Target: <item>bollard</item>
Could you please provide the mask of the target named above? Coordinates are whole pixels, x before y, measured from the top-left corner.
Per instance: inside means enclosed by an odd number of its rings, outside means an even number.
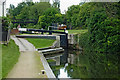
[[[49,35],[52,35],[52,32],[50,30]]]
[[[44,74],[45,74],[45,70],[41,70],[41,73]]]
[[[41,32],[42,35],[45,33]]]

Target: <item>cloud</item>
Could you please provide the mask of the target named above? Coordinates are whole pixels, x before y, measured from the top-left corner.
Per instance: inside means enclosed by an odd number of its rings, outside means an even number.
[[[77,5],[82,1],[78,0],[60,0],[60,8],[62,13],[65,13],[63,12],[68,10],[68,6],[69,7],[73,5]]]

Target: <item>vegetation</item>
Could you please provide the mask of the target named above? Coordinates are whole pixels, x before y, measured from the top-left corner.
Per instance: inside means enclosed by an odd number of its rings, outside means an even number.
[[[10,71],[16,63],[18,60],[20,54],[18,46],[15,44],[13,40],[11,40],[8,45],[2,45],[2,76],[4,79],[7,75],[9,71],[10,73]],[[1,44],[0,43],[0,45],[1,45]]]
[[[59,73],[60,73],[61,75],[60,70],[61,69],[65,68],[65,72],[66,70],[68,75],[69,76],[74,79],[83,78],[83,80],[86,79],[84,80],[88,79],[92,80],[93,78],[98,79],[105,80],[103,79],[114,80],[118,80],[120,79],[118,71],[119,71],[119,62],[118,64],[119,58],[119,54],[101,53],[98,52],[94,49],[96,48],[90,45],[92,44],[89,44],[89,36],[88,32],[84,32],[86,33],[80,33],[79,42],[77,38],[77,43],[78,41],[80,45],[83,49],[81,52],[81,50],[76,51],[76,50],[74,51],[69,49],[64,53],[68,53],[69,56],[67,58],[69,58],[69,62],[67,63],[69,63],[67,67],[65,67],[65,64],[63,65],[64,61],[60,63],[64,66],[54,66],[53,63],[55,61],[50,60],[50,61],[48,60],[49,64],[50,62],[52,66],[51,67],[55,75],[58,77]],[[61,60],[65,60],[66,56],[64,55],[62,55],[61,58]],[[70,55],[71,55],[73,56],[70,57]]]
[[[48,59],[47,61],[48,63],[53,62],[54,62],[56,61],[52,59]]]
[[[117,2],[110,3],[100,2],[101,3],[97,2],[81,3],[78,5],[74,5],[68,8],[68,12],[67,10],[66,14],[61,14],[58,8],[59,7],[54,7],[49,4],[51,3],[39,2],[41,3],[25,2],[21,3],[15,8],[14,6],[12,6],[10,7],[9,12],[10,13],[9,17],[11,17],[15,19],[35,19],[36,22],[34,23],[26,24],[22,24],[23,27],[33,28],[42,29],[40,28],[47,29],[49,25],[50,26],[55,24],[56,25],[64,23],[65,24],[68,26],[68,29],[88,29],[89,39],[88,43],[92,45],[90,46],[95,46],[96,51],[104,53],[119,53],[120,45],[119,37],[120,37],[120,16],[120,4]],[[19,9],[19,12],[15,12],[16,9]],[[13,13],[14,11],[14,15]],[[77,31],[76,32],[77,34]]]
[[[61,24],[61,23],[66,24],[68,29],[73,29],[68,31],[70,32],[68,33],[78,33],[82,35],[80,35],[80,44],[84,49],[85,53],[90,53],[86,55],[88,55],[90,59],[90,65],[95,65],[100,66],[102,67],[101,71],[103,71],[103,74],[107,73],[105,74],[113,73],[117,75],[117,70],[118,70],[116,66],[118,66],[117,62],[118,60],[117,56],[119,56],[120,50],[120,2],[114,2],[110,3],[104,2],[97,2],[81,3],[78,5],[74,5],[68,8],[68,12],[67,10],[66,14],[61,14],[59,10],[59,2],[54,3],[51,7],[50,3],[42,2],[38,3],[28,2],[22,2],[24,3],[20,3],[17,7],[14,7],[14,5],[11,5],[9,10],[9,14],[7,15],[11,20],[16,19],[21,20],[19,19],[25,20],[30,19],[34,19],[35,22],[33,23],[28,24],[24,23],[21,24],[22,27],[33,28],[42,29],[40,28],[47,29],[49,25],[50,26],[54,24],[56,25]],[[41,48],[51,46],[54,41],[54,40],[36,39],[26,39],[30,42],[37,48]],[[94,74],[90,76],[95,76],[99,75],[99,77],[103,77],[99,74],[97,74],[98,70],[93,70],[92,67],[93,67],[98,68],[94,66],[88,67],[88,69],[89,70]],[[111,74],[107,76],[113,78],[117,76],[112,76]],[[78,30],[81,29],[85,29],[87,30],[80,31]],[[17,26],[19,24],[15,24],[13,27]],[[107,67],[103,66],[100,65],[107,65]],[[71,30],[76,29],[75,31],[74,31]],[[83,34],[80,33],[85,33]],[[37,41],[38,43],[35,42]]]
[[[38,23],[40,26],[40,28],[47,29],[48,29],[48,26],[53,25],[51,24],[60,22],[62,18],[61,19],[62,16],[57,8],[48,8],[41,17],[40,15],[39,18]]]
[[[114,54],[108,53],[110,54],[104,53],[99,53],[99,51],[96,51],[96,47],[95,45],[93,46],[92,47],[90,43],[89,45],[89,39],[88,35],[89,35],[87,32],[85,33],[80,36],[80,40],[79,43],[80,41],[80,46],[83,47],[83,53],[84,55],[80,55],[80,63],[81,65],[81,61],[83,61],[85,59],[88,59],[87,62],[88,63],[84,62],[86,65],[83,67],[86,67],[86,72],[84,73],[88,73],[83,75],[84,76],[86,76],[90,78],[107,78],[116,79],[120,79],[118,72],[119,70],[119,62],[118,64],[119,58],[119,54]],[[82,58],[84,57],[82,56],[86,57],[83,59],[81,59]],[[82,72],[81,70],[78,71]]]
[[[27,38],[27,40],[31,43],[37,48],[43,48],[47,47],[52,46],[52,45],[55,40],[45,39],[39,39],[35,38],[33,39]]]
[[[82,29],[84,30],[68,30],[68,33],[71,34],[80,34],[84,33],[88,31],[87,29]]]
[[[7,17],[2,17],[2,31],[8,31],[8,27],[11,25],[9,25],[10,23],[10,19]]]
[[[68,34],[80,34],[88,32],[88,30],[86,29],[82,29],[80,30],[68,30]],[[64,30],[56,30],[54,31],[64,32]]]
[[[101,52],[104,53],[104,52],[111,53],[119,53],[120,45],[119,47],[120,42],[119,40],[120,34],[119,36],[120,32],[119,33],[120,29],[120,15],[119,17],[120,8],[119,10],[120,4],[116,2],[117,3],[95,3],[89,2],[91,3],[87,3],[80,5],[74,5],[70,7],[69,8],[66,14],[67,24],[70,28],[76,29],[87,28],[88,30],[89,38],[88,42],[90,43],[87,43],[92,45],[90,46],[94,46],[94,47],[100,54]]]
[[[59,18],[61,15],[58,8],[54,6],[51,6],[50,3],[46,2],[35,3],[31,2],[23,2],[17,5],[19,6],[15,7],[14,5],[10,5],[8,17],[13,21],[16,21],[21,22],[21,20],[25,22],[29,22],[27,23],[22,23],[21,25],[22,27],[35,28],[39,29],[44,28],[45,30],[47,25],[47,27],[49,26],[54,22],[55,24],[56,19],[60,21]],[[18,23],[13,26],[15,27],[19,24]],[[28,24],[31,20],[33,23]],[[56,5],[58,5],[57,3]],[[48,13],[50,12],[50,14]],[[49,14],[49,17],[48,15]]]

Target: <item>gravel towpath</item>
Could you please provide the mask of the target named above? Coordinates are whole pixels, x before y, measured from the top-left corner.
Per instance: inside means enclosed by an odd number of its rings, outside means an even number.
[[[13,36],[11,36],[11,37],[19,47],[19,49],[21,53],[19,58],[18,61],[13,68],[8,74],[7,78],[47,78],[46,72],[45,74],[42,74],[41,70],[44,70],[44,68],[40,58],[40,56],[36,51],[34,46],[26,40],[21,38],[17,38]]]

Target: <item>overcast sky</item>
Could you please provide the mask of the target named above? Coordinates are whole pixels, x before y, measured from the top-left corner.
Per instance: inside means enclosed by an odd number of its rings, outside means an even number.
[[[62,13],[66,10],[67,10],[68,7],[72,5],[76,5],[80,3],[82,0],[60,0],[60,8]],[[17,6],[18,3],[22,2],[22,0],[7,0],[6,3],[6,7],[9,8],[9,5],[12,4],[16,6]],[[38,0],[33,0],[33,2],[36,2],[40,0]],[[50,0],[50,3],[52,3],[52,0]]]
[[[70,7],[72,5],[77,5],[81,2],[85,1],[89,1],[90,0],[64,0],[60,0],[60,5],[61,13],[64,13],[64,11],[67,11],[68,7]],[[12,4],[16,6],[17,6],[17,4],[22,2],[24,0],[6,0],[6,7],[7,8],[9,8],[9,5]],[[120,0],[91,0],[90,1],[97,2],[105,2],[103,1],[108,2],[112,2],[110,1],[115,2],[116,2],[120,1]],[[0,0],[0,17],[2,14],[2,2],[5,1],[5,0]],[[33,0],[33,2],[39,2],[39,0]],[[51,4],[53,0],[50,0],[50,2]]]

